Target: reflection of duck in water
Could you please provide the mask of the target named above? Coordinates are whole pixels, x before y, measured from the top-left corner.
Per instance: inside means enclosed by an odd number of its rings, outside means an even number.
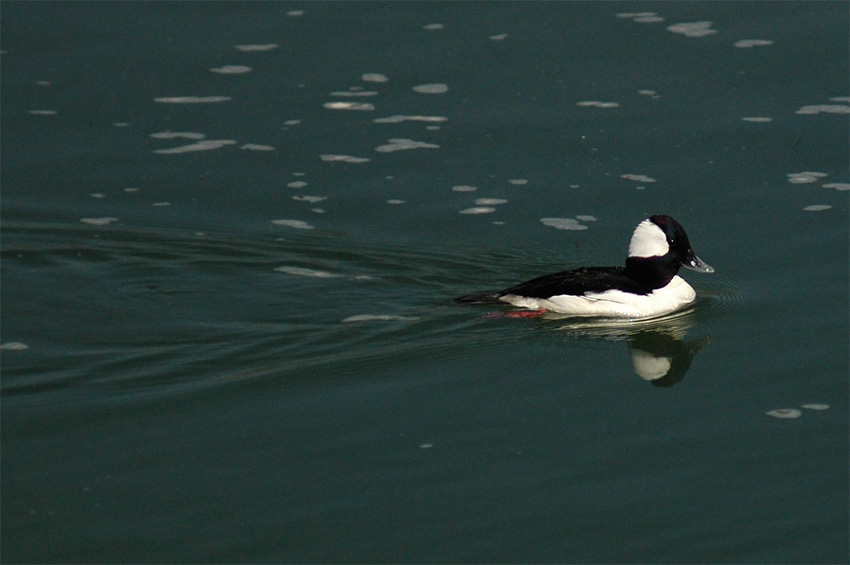
[[[693,302],[696,297],[695,290],[677,275],[680,265],[699,272],[712,273],[714,269],[699,259],[692,250],[687,235],[681,225],[670,216],[654,215],[639,224],[632,235],[625,267],[593,267],[564,271],[539,277],[498,292],[480,292],[457,297],[455,301],[462,304],[486,304],[507,303],[518,307],[543,313],[547,311],[578,316],[595,316],[636,319],[659,316],[675,311]]]
[[[711,341],[711,337],[705,336],[685,341],[684,337],[694,324],[692,309],[663,318],[625,323],[609,319],[581,320],[563,317],[565,323],[557,329],[573,337],[599,339],[628,342],[634,371],[638,376],[654,385],[669,387],[681,381],[688,370],[696,353]],[[550,314],[546,317],[558,319],[560,316]]]

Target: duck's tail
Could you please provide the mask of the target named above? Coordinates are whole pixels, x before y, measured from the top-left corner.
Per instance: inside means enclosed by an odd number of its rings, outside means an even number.
[[[498,292],[494,291],[479,291],[454,298],[454,302],[459,304],[468,305],[495,304],[500,304],[503,302],[499,299]]]

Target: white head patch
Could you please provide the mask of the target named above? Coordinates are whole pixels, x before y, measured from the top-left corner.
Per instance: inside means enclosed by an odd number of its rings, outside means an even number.
[[[666,236],[663,230],[649,219],[641,222],[637,227],[634,232],[630,242],[628,254],[629,257],[640,257],[644,258],[658,256],[663,256],[669,252],[669,247]]]

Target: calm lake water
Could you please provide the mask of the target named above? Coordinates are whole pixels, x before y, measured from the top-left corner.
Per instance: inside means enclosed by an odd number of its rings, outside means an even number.
[[[7,563],[441,562],[848,563],[848,539],[848,377],[850,58],[847,2],[162,3],[2,2],[2,340],[2,558]],[[660,322],[602,325],[568,319],[507,317],[504,309],[456,306],[451,297],[571,267],[622,264],[634,225],[655,212],[672,215],[683,224],[698,255],[717,269],[715,275],[683,274],[700,293],[694,307]]]

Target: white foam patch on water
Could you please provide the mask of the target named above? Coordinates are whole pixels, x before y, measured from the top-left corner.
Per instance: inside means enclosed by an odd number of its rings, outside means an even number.
[[[298,201],[302,201],[310,203],[317,203],[323,201],[328,198],[324,196],[302,195],[297,195],[292,197],[292,199]]]
[[[521,185],[525,185],[529,182],[528,181],[527,179],[509,179],[508,182],[509,184],[521,186]]]
[[[809,115],[821,113],[846,114],[850,114],[850,106],[840,105],[806,105],[796,111],[797,114],[807,114]]]
[[[832,205],[820,204],[810,205],[803,208],[804,211],[810,211],[817,212],[832,209]]]
[[[388,82],[389,79],[386,75],[378,73],[365,73],[361,76],[361,80],[365,82],[372,82],[381,83]]]
[[[699,21],[697,22],[685,22],[672,25],[667,27],[668,31],[686,36],[687,37],[701,37],[712,34],[717,33],[719,30],[711,29],[712,21]]]
[[[293,266],[282,266],[274,268],[274,271],[300,276],[315,278],[342,278],[343,275],[332,273],[325,271],[308,268]]]
[[[290,17],[301,17],[306,12],[303,10],[291,10],[286,12],[286,15]]]
[[[386,202],[391,205],[401,205],[406,204],[406,200],[396,199],[388,199]]]
[[[54,110],[29,110],[27,113],[31,115],[47,116],[51,116],[59,114],[58,113],[58,111]]]
[[[743,120],[742,121],[758,123],[765,123],[772,122],[774,118],[768,117],[757,117],[753,116],[755,117],[746,117],[740,118]]]
[[[478,187],[470,185],[454,185],[456,186],[452,186],[452,190],[456,192],[470,192],[477,191]]]
[[[642,90],[638,90],[638,93],[642,95],[651,96],[657,96],[657,91],[648,89],[640,89]]]
[[[293,181],[289,183],[287,183],[287,187],[294,188],[301,188],[309,185],[308,184],[308,183],[304,181]]]
[[[408,150],[422,148],[436,149],[440,147],[438,145],[425,142],[399,138],[390,139],[388,144],[381,145],[375,148],[375,151],[384,153],[389,152],[393,152],[401,150]]]
[[[774,42],[770,40],[756,39],[737,40],[733,45],[738,48],[751,48],[757,46],[765,46],[772,45]]]
[[[571,230],[576,231],[589,229],[588,227],[580,223],[577,219],[569,218],[560,218],[550,217],[548,218],[541,218],[540,221],[545,225],[561,230]]]
[[[90,195],[92,198],[101,199],[106,197],[106,194],[104,193],[91,193]]]
[[[135,187],[129,187],[122,189],[127,193],[134,193],[139,191],[139,189]]]
[[[294,119],[292,120],[288,120],[284,122],[284,125],[289,126],[297,125],[301,123],[303,121],[298,119]]]
[[[577,106],[587,107],[610,108],[615,108],[620,106],[620,104],[616,102],[606,102],[594,100],[590,100],[584,101],[577,102]]]
[[[327,109],[338,110],[361,111],[371,111],[375,110],[375,106],[369,103],[347,102],[326,102],[322,106]]]
[[[309,230],[316,229],[312,225],[307,222],[301,220],[289,219],[278,219],[270,221],[272,224],[282,226],[291,227],[296,229]]]
[[[488,39],[492,40],[493,41],[501,41],[507,38],[508,34],[506,33],[502,33],[504,34],[497,34],[489,36]]]
[[[191,152],[215,150],[228,145],[236,144],[236,140],[203,140],[192,144],[166,149],[155,150],[152,152],[159,154],[179,154]]]
[[[444,29],[444,24],[440,23],[432,23],[424,26],[423,25],[423,29],[431,31]]]
[[[372,121],[375,123],[398,123],[407,121],[430,122],[446,122],[448,118],[441,116],[408,115],[394,115],[389,117],[379,118]]]
[[[0,345],[0,349],[5,350],[25,350],[30,347],[21,342],[11,341],[13,342],[7,342]]]
[[[623,174],[620,178],[637,182],[647,183],[651,183],[658,182],[654,178],[641,174]]]
[[[615,17],[625,19],[630,19],[635,22],[640,23],[656,23],[664,21],[664,18],[659,16],[656,12],[630,12],[626,13],[618,13]]]
[[[205,138],[205,134],[196,132],[179,132],[166,131],[151,133],[150,137],[157,139],[187,139],[200,140]]]
[[[407,316],[384,314],[360,314],[358,315],[349,316],[341,321],[344,323],[364,322],[375,321],[415,321],[421,318],[414,316]]]
[[[577,215],[576,218],[581,221],[597,221],[597,218],[591,215]]]
[[[247,143],[249,144],[244,144],[240,146],[240,149],[252,151],[274,151],[275,147],[267,145],[257,144]]]
[[[358,157],[347,155],[327,154],[320,155],[321,160],[328,162],[335,162],[358,163],[365,163],[371,160],[368,158]]]
[[[235,45],[234,48],[240,51],[245,52],[259,52],[272,50],[277,48],[280,46],[277,44],[250,44],[246,45]]]
[[[156,202],[152,204],[152,206],[157,207],[164,207],[171,206],[171,203],[169,202]]]
[[[846,191],[850,190],[850,183],[828,183],[821,185],[825,188],[831,188],[840,191]]]
[[[220,74],[242,74],[250,72],[253,70],[252,68],[247,66],[241,65],[223,65],[225,66],[214,68],[208,69],[212,72]]]
[[[107,225],[119,220],[115,217],[98,217],[96,218],[80,218],[80,222],[91,225],[100,226]]]
[[[508,202],[508,199],[492,198],[480,198],[476,199],[474,203],[479,206],[491,206],[504,204]]]
[[[415,92],[429,94],[440,94],[444,93],[448,91],[448,85],[441,83],[431,83],[429,84],[424,84],[415,86],[411,89],[415,91]]]
[[[818,179],[828,176],[827,173],[811,171],[806,171],[798,173],[787,173],[788,182],[795,184],[803,184],[814,183],[818,181]]]
[[[776,409],[767,412],[766,414],[772,417],[782,419],[794,419],[799,418],[802,414],[800,410],[794,409]]]
[[[461,214],[471,215],[486,214],[495,212],[497,208],[491,207],[477,206],[479,207],[472,207],[464,209],[459,212]]]
[[[178,96],[176,97],[160,97],[154,98],[154,101],[159,103],[180,104],[192,104],[215,103],[230,101],[232,98],[228,96]]]
[[[825,404],[805,404],[801,406],[801,408],[810,410],[821,411],[829,409],[829,405]]]

